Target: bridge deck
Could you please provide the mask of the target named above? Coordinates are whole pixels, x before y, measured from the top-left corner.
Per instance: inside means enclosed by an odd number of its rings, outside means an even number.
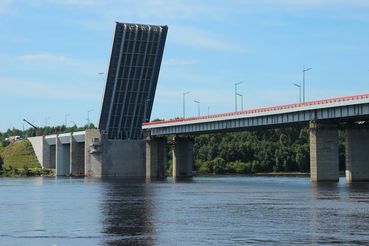
[[[333,121],[369,120],[369,94],[329,99],[293,104],[264,108],[204,116],[147,123],[143,123],[143,129],[150,129],[152,135],[185,134],[196,134],[221,131],[233,131],[242,130],[253,127],[254,128],[266,127],[273,128],[283,125],[288,125],[306,123],[310,121],[328,120]]]

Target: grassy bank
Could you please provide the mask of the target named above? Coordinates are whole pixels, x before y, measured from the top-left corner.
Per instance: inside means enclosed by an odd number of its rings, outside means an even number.
[[[5,176],[35,176],[48,175],[52,175],[53,172],[50,170],[46,170],[42,169],[31,144],[28,140],[22,140],[16,142],[12,144],[6,153],[3,159],[4,164],[2,166],[3,170],[1,171],[0,175]],[[5,151],[6,147],[0,147],[0,155]]]
[[[41,166],[35,154],[31,144],[28,140],[22,140],[14,143],[11,146],[8,150],[3,160],[4,162],[3,168],[8,168],[12,167],[17,168],[21,168],[25,165],[29,168],[41,168]],[[6,148],[2,147],[2,148],[0,153],[4,153],[3,152]]]

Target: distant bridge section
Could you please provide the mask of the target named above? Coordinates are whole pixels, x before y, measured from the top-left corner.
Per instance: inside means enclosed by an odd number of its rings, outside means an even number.
[[[149,121],[151,114],[160,69],[168,28],[167,26],[139,24],[122,23],[116,22],[113,38],[109,63],[103,95],[98,124],[101,133],[106,133],[109,139],[142,139],[143,135],[142,127],[142,123]]]
[[[274,128],[299,124],[306,124],[310,122],[348,122],[369,120],[369,93],[361,95],[337,98],[301,103],[243,111],[220,114],[163,121],[147,123],[143,123],[143,129],[150,129],[151,135],[190,134],[198,134],[220,132],[238,131],[254,129],[269,128]]]

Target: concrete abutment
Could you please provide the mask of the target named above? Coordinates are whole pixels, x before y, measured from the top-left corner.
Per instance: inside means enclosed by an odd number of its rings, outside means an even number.
[[[109,139],[108,138],[107,134],[103,133],[96,129],[91,130],[86,130],[85,145],[85,173],[87,176],[98,177],[146,177],[146,144],[145,140],[131,140]]]

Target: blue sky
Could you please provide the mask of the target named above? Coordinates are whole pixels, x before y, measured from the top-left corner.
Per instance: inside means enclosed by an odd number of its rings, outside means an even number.
[[[138,0],[134,1],[114,0],[99,1],[95,0],[0,0],[0,131],[4,132],[9,128],[23,129],[23,118],[39,126],[64,124],[67,113],[67,125],[71,126],[73,121],[79,126],[87,124],[87,116],[97,126],[104,82],[98,73],[106,73],[115,21],[160,25],[168,25],[169,29],[151,119],[157,118],[168,119],[183,115],[183,92],[191,91],[186,96],[186,117],[197,116],[199,107],[193,100],[200,100],[201,115],[231,112],[235,110],[235,82],[244,82],[237,86],[238,93],[243,94],[243,110],[295,103],[299,103],[299,89],[292,83],[302,83],[303,68],[313,68],[306,72],[306,101],[369,93],[369,1],[365,0],[205,0]],[[238,97],[238,109],[241,109],[241,97]]]

